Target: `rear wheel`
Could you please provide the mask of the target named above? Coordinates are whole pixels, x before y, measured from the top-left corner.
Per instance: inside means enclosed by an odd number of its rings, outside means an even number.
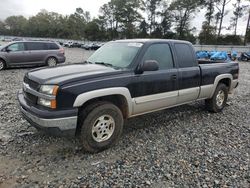
[[[0,71],[5,69],[6,67],[6,66],[5,62],[1,59],[0,60]]]
[[[49,57],[47,60],[47,65],[51,67],[58,65],[57,64],[57,59],[53,57]]]
[[[80,137],[81,144],[82,144],[84,149],[89,152],[94,153],[101,151],[110,147],[117,142],[120,137],[122,133],[123,127],[123,118],[122,113],[118,107],[111,103],[107,102],[99,102],[89,106],[83,110],[80,114],[79,120],[79,126],[81,126]]]
[[[212,98],[205,101],[207,109],[212,112],[216,112],[215,113],[222,111],[226,104],[226,103],[228,96],[228,88],[225,84],[221,83],[219,83],[216,89]]]

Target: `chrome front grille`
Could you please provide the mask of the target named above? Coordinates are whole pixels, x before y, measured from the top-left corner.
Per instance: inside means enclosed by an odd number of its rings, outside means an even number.
[[[30,80],[29,77],[28,79],[26,75],[24,78],[24,83],[28,84],[30,88],[35,89],[33,90],[38,90],[39,86],[39,83],[35,82],[36,81]]]
[[[37,91],[39,87],[39,84],[38,83],[33,81],[29,79],[25,76],[24,78],[23,87],[23,91],[24,97],[28,103],[35,104],[37,103],[37,99],[38,97],[28,91],[28,90],[33,89],[31,90]]]

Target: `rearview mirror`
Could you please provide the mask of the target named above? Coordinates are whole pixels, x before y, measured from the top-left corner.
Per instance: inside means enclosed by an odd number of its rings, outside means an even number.
[[[139,73],[143,73],[145,71],[155,71],[159,70],[159,63],[155,60],[146,60],[139,68],[139,70],[138,68]]]

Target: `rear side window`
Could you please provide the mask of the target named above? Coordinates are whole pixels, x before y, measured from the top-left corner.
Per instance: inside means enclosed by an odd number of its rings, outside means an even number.
[[[47,46],[48,44],[48,49],[51,50],[58,50],[59,48],[59,46],[55,43],[48,43]]]
[[[47,46],[46,43],[34,42],[28,42],[27,44],[26,42],[27,48],[27,50],[47,50]]]
[[[185,44],[175,44],[175,46],[177,57],[178,63],[180,68],[191,67],[196,66],[196,62],[193,56],[193,52],[191,47],[189,45]]]
[[[168,44],[152,44],[147,50],[143,58],[143,62],[147,60],[156,60],[159,64],[159,69],[166,69],[173,68],[173,63],[172,54],[170,48]]]

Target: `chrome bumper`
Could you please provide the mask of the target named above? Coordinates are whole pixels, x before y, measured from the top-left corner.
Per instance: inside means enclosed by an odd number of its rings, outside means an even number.
[[[68,131],[72,130],[73,132],[76,130],[77,124],[77,116],[68,117],[64,118],[50,119],[46,119],[38,117],[30,113],[23,108],[21,106],[21,111],[25,118],[35,127],[39,129],[48,129],[48,131],[51,127],[51,130],[54,129],[59,129],[60,132]],[[53,131],[49,131],[51,132]]]

